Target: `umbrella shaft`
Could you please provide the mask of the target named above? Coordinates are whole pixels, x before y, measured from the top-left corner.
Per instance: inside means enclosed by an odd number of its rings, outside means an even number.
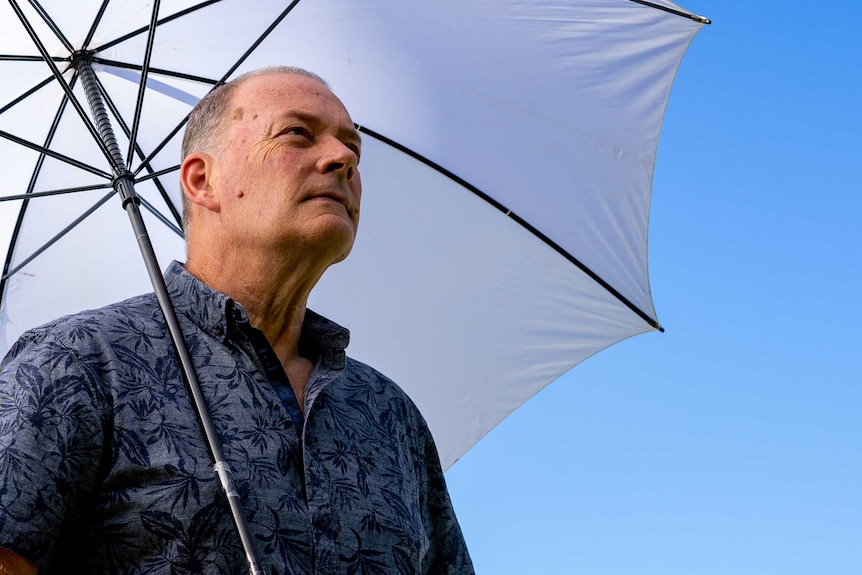
[[[104,144],[109,152],[113,170],[115,175],[119,175],[125,172],[125,162],[109,117],[96,76],[89,58],[83,55],[73,59],[73,64],[79,75],[95,124]]]

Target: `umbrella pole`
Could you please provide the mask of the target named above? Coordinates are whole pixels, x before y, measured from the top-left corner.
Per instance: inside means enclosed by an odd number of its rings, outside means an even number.
[[[241,505],[239,496],[231,479],[229,467],[225,459],[222,447],[211,418],[169,294],[139,208],[141,201],[134,188],[134,176],[126,167],[101,96],[89,57],[79,57],[73,63],[78,72],[99,133],[111,156],[112,167],[115,175],[113,186],[121,197],[123,206],[128,215],[160,307],[162,311],[203,431],[214,462],[214,470],[227,497],[233,519],[248,561],[251,575],[262,575],[258,558]]]

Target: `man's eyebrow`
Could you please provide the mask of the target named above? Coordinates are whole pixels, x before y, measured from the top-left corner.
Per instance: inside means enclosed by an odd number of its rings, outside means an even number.
[[[280,119],[294,118],[306,123],[316,126],[322,124],[322,119],[316,115],[297,109],[292,109],[286,111],[279,115]],[[337,133],[340,138],[346,139],[354,142],[360,145],[362,144],[362,139],[357,124],[351,124],[349,128],[346,126],[341,126],[337,129]]]
[[[278,119],[297,119],[304,122],[312,124],[317,124],[321,123],[321,119],[316,115],[297,109],[289,109],[291,110],[286,110],[278,114]]]

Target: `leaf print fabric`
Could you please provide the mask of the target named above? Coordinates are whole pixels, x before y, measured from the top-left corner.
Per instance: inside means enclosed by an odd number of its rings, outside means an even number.
[[[0,365],[0,544],[37,563],[41,573],[172,574],[245,574],[248,567],[186,389],[153,294],[64,318],[24,334]],[[473,570],[449,499],[433,440],[418,410],[396,385],[371,368],[345,356],[348,331],[308,310],[301,340],[301,353],[316,363],[306,389],[306,409],[303,415],[276,355],[237,303],[203,285],[174,261],[165,276],[266,574],[470,574]]]

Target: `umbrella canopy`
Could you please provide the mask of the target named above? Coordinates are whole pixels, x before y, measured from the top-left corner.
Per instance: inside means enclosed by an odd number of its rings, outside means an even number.
[[[312,295],[310,307],[351,329],[351,355],[371,364],[398,382],[419,406],[436,438],[444,466],[450,465],[485,433],[533,394],[587,357],[627,337],[659,328],[650,294],[647,266],[647,229],[652,175],[662,118],[674,75],[688,44],[705,21],[664,0],[577,0],[546,2],[444,0],[431,3],[384,0],[204,1],[141,2],[11,0],[0,8],[0,159],[4,173],[0,206],[0,238],[8,243],[0,295],[0,353],[25,330],[63,314],[98,306],[149,290],[147,275],[112,187],[112,168],[89,123],[79,70],[83,61],[91,68],[144,207],[154,246],[162,265],[183,257],[176,169],[183,122],[192,105],[218,82],[263,65],[288,64],[307,68],[327,78],[363,131],[363,213],[359,238],[349,259],[331,269]],[[57,68],[69,87],[64,91],[49,63]]]

